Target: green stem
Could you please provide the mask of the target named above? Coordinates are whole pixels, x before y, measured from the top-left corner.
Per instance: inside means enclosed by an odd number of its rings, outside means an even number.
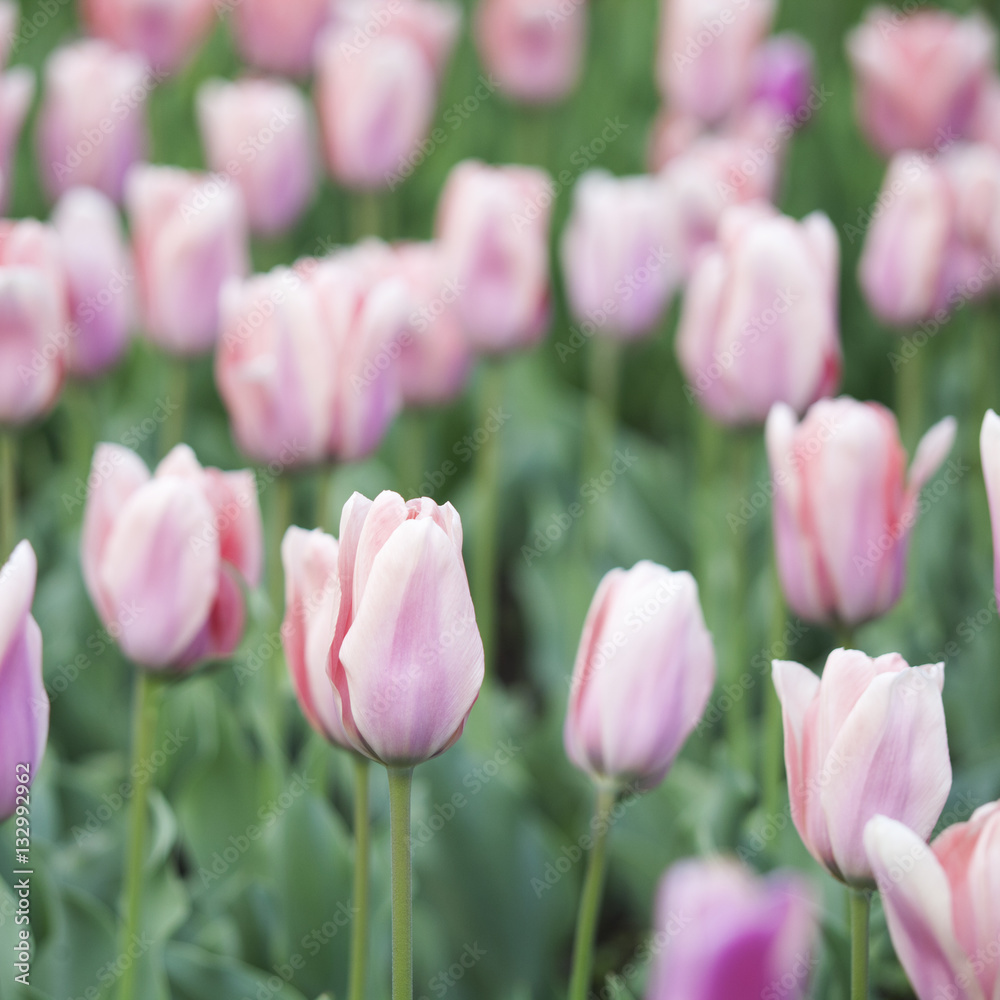
[[[856,640],[855,627],[851,625],[842,625],[837,628],[838,641],[843,649],[857,649]]]
[[[5,562],[10,555],[17,541],[17,461],[15,432],[11,429],[0,429],[0,563]]]
[[[291,482],[287,475],[278,475],[273,484],[273,495],[271,499],[269,540],[270,548],[268,555],[268,587],[269,595],[276,618],[280,621],[283,615],[284,597],[284,577],[281,560],[281,544],[290,522],[292,502]]]
[[[851,1000],[867,1000],[868,995],[869,929],[870,901],[871,895],[868,890],[858,889],[850,889],[851,942]]]
[[[391,863],[392,959],[391,1000],[413,1000],[412,945],[412,885],[410,835],[410,808],[412,768],[388,768],[390,807]]]
[[[330,516],[330,503],[333,487],[334,466],[324,464],[317,467],[316,472],[316,505],[314,514],[315,526],[326,531],[328,528]]]
[[[397,422],[396,433],[396,475],[403,497],[420,496],[423,492],[424,478],[427,473],[425,466],[427,456],[428,420],[430,414],[428,410],[405,412]]]
[[[727,717],[730,744],[737,764],[752,760],[749,735],[750,717],[750,693],[741,682],[748,659],[746,617],[745,613],[738,613],[730,617],[730,634],[729,669],[731,682],[742,694],[734,700]],[[732,496],[741,497],[753,492],[751,480],[753,439],[747,431],[735,430],[730,435],[731,465],[733,479]],[[730,591],[730,608],[738,608],[749,588],[748,550],[747,537],[749,525],[737,526],[732,542],[734,569]],[[717,539],[725,538],[720,530]]]
[[[926,346],[917,349],[911,357],[901,364],[896,374],[896,410],[900,426],[901,438],[905,447],[912,453],[920,437],[923,421],[924,388],[923,383],[924,353]]]
[[[772,816],[778,813],[783,759],[783,723],[781,705],[769,674],[765,675],[764,692],[764,705],[761,777],[762,796],[766,815]],[[784,598],[777,572],[776,559],[772,548],[772,589],[774,605],[771,639],[771,650],[775,651],[783,640],[787,619]],[[764,669],[769,670],[769,663]]]
[[[598,792],[593,828],[595,832],[579,907],[575,938],[569,1000],[585,1000],[592,975],[594,944],[604,884],[607,857],[608,835],[610,825],[608,818],[617,794],[612,787],[601,787]]]
[[[186,358],[167,358],[167,380],[166,399],[176,407],[166,418],[161,429],[161,455],[165,455],[184,440],[188,387],[188,367],[190,363]]]
[[[349,198],[350,216],[350,227],[354,241],[359,241],[365,238],[382,235],[382,207],[379,193],[372,191],[358,191],[350,194]]]
[[[367,968],[370,831],[369,806],[369,764],[368,759],[356,754],[353,761],[355,778],[355,827],[354,892],[353,902],[355,915],[352,927],[350,969],[348,1000],[364,1000],[365,982]]]
[[[589,396],[586,405],[583,481],[587,483],[604,473],[612,461],[616,431],[621,358],[621,343],[610,336],[599,334],[590,344]],[[590,542],[593,553],[599,554],[606,544],[610,509],[610,493],[601,493],[591,516]]]

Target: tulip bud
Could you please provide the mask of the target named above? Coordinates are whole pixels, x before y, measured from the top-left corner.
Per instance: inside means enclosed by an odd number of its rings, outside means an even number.
[[[262,525],[254,476],[251,471],[227,472],[201,467],[188,445],[177,445],[151,475],[137,454],[119,445],[102,444],[96,450],[88,482],[90,489],[84,515],[81,556],[85,584],[101,620],[132,662],[151,670],[186,671],[199,661],[228,657],[242,639],[245,616],[244,586],[255,587],[260,579],[262,555]]]
[[[26,799],[26,789],[31,785],[45,750],[49,724],[49,701],[42,675],[42,634],[31,612],[37,573],[37,561],[30,543],[22,540],[15,548],[8,561],[0,571],[0,824],[15,813],[19,798]]]
[[[564,746],[572,763],[598,781],[634,782],[651,789],[663,779],[686,739],[703,714],[715,680],[715,653],[700,608],[696,583],[688,572],[674,572],[649,561],[640,561],[631,570],[613,569],[602,579],[587,615],[573,671],[568,711],[564,729]]]
[[[774,490],[773,527],[780,581],[787,601],[795,613],[812,622],[853,626],[884,614],[897,602],[903,588],[910,531],[916,519],[920,491],[948,454],[954,439],[957,422],[949,416],[935,425],[922,438],[908,473],[894,415],[882,405],[843,397],[816,402],[798,425],[790,406],[776,403],[766,422],[766,442]]]
[[[15,154],[21,131],[34,95],[35,83],[33,74],[27,67],[19,66],[0,74],[0,213],[7,208],[12,185],[11,180]]]
[[[890,653],[874,659],[857,650],[836,649],[830,654],[821,678],[797,662],[773,661],[773,680],[783,711],[785,758],[793,822],[810,854],[837,878],[853,886],[871,885],[874,876],[862,842],[866,823],[879,813],[906,823],[926,839],[937,821],[951,788],[952,775],[941,694],[944,682],[944,663],[911,668],[898,653]]]
[[[816,212],[797,223],[764,203],[728,209],[720,219],[718,244],[703,252],[693,270],[684,299],[676,341],[678,357],[688,382],[684,391],[690,402],[696,400],[717,420],[734,424],[763,422],[774,403],[784,402],[800,414],[811,402],[836,390],[842,366],[837,317],[839,252],[835,229],[826,215]]]
[[[244,61],[263,70],[283,75],[306,76],[311,70],[316,39],[329,18],[331,11],[329,0],[297,0],[292,5],[284,0],[240,0],[232,7],[232,25],[237,48]]]
[[[209,169],[221,175],[231,174],[243,194],[250,226],[254,232],[271,235],[284,231],[298,219],[314,195],[316,187],[315,138],[311,111],[300,91],[289,83],[280,80],[246,79],[236,83],[214,80],[205,82],[198,92],[197,107],[200,129]]]
[[[874,147],[885,156],[901,150],[933,148],[940,151],[969,134],[977,104],[989,80],[995,57],[996,40],[993,28],[983,16],[975,12],[962,18],[942,10],[923,10],[904,16],[888,7],[876,6],[868,10],[864,21],[847,36],[847,51],[855,76],[857,110],[863,130]]]
[[[753,82],[750,98],[751,102],[762,102],[770,106],[779,117],[779,121],[809,112],[808,103],[812,87],[813,69],[813,50],[806,40],[793,33],[785,33],[766,40],[757,51],[754,58]]]
[[[201,175],[176,168],[141,164],[131,170],[126,181],[126,201],[131,223],[144,334],[151,340],[172,353],[187,355],[207,352],[214,345],[218,331],[220,290],[228,278],[244,276],[249,267],[245,211],[241,195],[228,175]]]
[[[812,956],[817,931],[816,904],[810,885],[796,873],[779,871],[762,878],[731,859],[688,859],[674,864],[662,878],[657,896],[652,952],[654,958],[645,1000],[796,1000],[805,994],[814,962]]]

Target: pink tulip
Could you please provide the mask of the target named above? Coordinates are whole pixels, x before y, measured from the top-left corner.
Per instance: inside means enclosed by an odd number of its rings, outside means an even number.
[[[851,885],[870,885],[874,876],[864,850],[863,835],[866,823],[879,813],[904,822],[926,838],[936,824],[951,787],[952,775],[941,693],[944,685],[944,663],[911,668],[899,654],[891,653],[873,659],[858,650],[836,649],[830,654],[821,678],[797,662],[774,660],[773,680],[783,711],[785,758],[792,818],[803,842],[814,858],[837,878]]]
[[[232,8],[232,25],[238,51],[246,62],[263,70],[284,75],[305,76],[311,71],[316,39],[329,18],[331,11],[330,0],[296,0],[295,4],[282,0],[240,0]]]
[[[394,186],[401,171],[411,171],[413,158],[424,156],[422,152],[435,112],[441,80],[460,25],[460,9],[448,0],[395,0],[398,10],[394,13],[374,0],[361,0],[344,6],[318,42],[316,97],[328,167],[336,181],[346,186],[363,190]]]
[[[91,188],[73,188],[63,195],[53,211],[52,224],[60,241],[67,280],[71,318],[68,363],[70,373],[86,377],[97,375],[115,365],[126,349],[134,319],[135,271],[116,206],[106,196]]]
[[[42,675],[42,634],[31,612],[37,573],[37,561],[30,543],[22,541],[17,546],[0,572],[0,824],[15,813],[19,800],[27,800],[26,789],[31,785],[45,751],[49,722],[49,701]]]
[[[34,220],[0,222],[0,424],[22,424],[46,413],[55,404],[66,373],[69,338],[66,279],[57,236],[51,228]]]
[[[151,474],[136,453],[118,445],[102,444],[96,450],[88,482],[89,494],[84,515],[81,558],[85,583],[101,620],[131,660],[149,670],[186,671],[199,661],[228,657],[242,639],[245,618],[244,586],[255,587],[261,575],[262,530],[255,478],[251,471],[228,472],[202,468],[188,445],[177,445]]]
[[[267,236],[287,230],[301,215],[316,191],[315,132],[310,108],[300,91],[292,84],[279,80],[245,79],[235,83],[218,80],[207,81],[198,91],[197,108],[202,139],[209,168],[218,174],[231,176],[243,194],[251,230]]]
[[[520,166],[490,166],[471,159],[458,163],[449,174],[437,208],[436,232],[444,247],[449,270],[463,289],[457,304],[459,316],[472,343],[483,351],[499,352],[530,345],[544,336],[550,317],[548,247],[551,206],[554,200],[553,183],[545,170]]]
[[[484,67],[501,90],[516,100],[531,104],[549,104],[562,100],[574,90],[580,79],[586,43],[586,0],[479,0],[475,25],[475,42]]]
[[[883,406],[842,397],[815,402],[799,425],[791,407],[778,402],[767,417],[766,440],[774,490],[773,523],[779,575],[785,596],[793,611],[808,621],[853,626],[884,614],[897,602],[904,584],[909,535],[918,515],[920,491],[947,456],[955,436],[956,422],[949,416],[930,429],[920,442],[908,473],[895,417]]]
[[[674,864],[662,878],[657,896],[652,970],[645,1000],[772,1000],[777,997],[795,1000],[803,996],[808,986],[817,929],[815,898],[809,884],[796,873],[778,871],[763,879],[732,859],[689,859]]]
[[[986,414],[982,424],[980,438],[980,449],[982,468],[986,489],[994,538],[994,569],[995,597],[1000,608],[1000,418],[991,408]]]
[[[994,30],[983,16],[975,12],[962,18],[942,10],[922,10],[906,16],[895,10],[877,5],[869,10],[863,23],[848,35],[847,52],[855,74],[858,114],[869,141],[884,155],[907,149],[942,149],[969,133],[976,108],[994,65],[996,41]]]
[[[569,705],[564,730],[564,746],[572,763],[598,781],[637,782],[649,789],[662,781],[686,739],[703,714],[715,680],[715,657],[711,637],[705,626],[695,581],[688,572],[674,572],[649,561],[640,561],[631,570],[613,569],[602,579],[587,615],[573,671]]]
[[[705,251],[694,268],[684,299],[676,341],[678,357],[687,380],[685,395],[705,408],[716,419],[726,423],[763,423],[773,404],[783,401],[799,414],[816,399],[834,392],[839,382],[841,359],[837,314],[838,306],[839,250],[835,229],[826,215],[816,212],[799,222],[783,216],[764,202],[750,206],[729,208],[721,217],[717,244]]]
[[[146,337],[168,351],[185,356],[209,351],[215,342],[219,324],[219,292],[228,278],[245,276],[249,266],[245,211],[242,197],[228,176],[202,175],[175,168],[142,164],[132,168],[127,179],[125,197],[130,217],[137,271],[140,306]]]
[[[987,144],[1000,152],[1000,77],[994,74],[989,77],[980,94],[969,129],[968,137],[972,142]]]
[[[128,168],[144,157],[147,145],[146,102],[157,79],[139,55],[120,51],[106,41],[82,39],[54,51],[45,64],[45,89],[36,138],[39,161],[45,186],[53,200],[73,186],[92,186],[120,202]]]
[[[589,170],[578,180],[573,192],[573,208],[562,237],[561,252],[566,292],[570,308],[576,319],[586,319],[615,336],[631,339],[649,332],[659,322],[680,280],[676,249],[676,205],[663,177],[639,176],[619,179],[602,170]]]
[[[774,0],[743,0],[735,4],[727,0],[661,0],[661,28],[657,58],[657,78],[663,99],[681,113],[692,116],[708,124],[716,124],[746,104],[753,84],[754,61],[757,50],[770,30],[775,8]]]
[[[896,953],[920,1000],[994,1000],[1000,992],[1000,801],[979,807],[969,821],[950,826],[928,847],[923,836],[901,823],[881,815],[872,820],[865,829],[864,839],[868,857],[881,893],[886,918]]]
[[[750,102],[765,102],[780,116],[803,114],[811,110],[808,103],[812,92],[813,66],[813,51],[808,42],[792,32],[774,36],[765,41],[757,51],[754,58],[753,84],[750,96]]]
[[[216,21],[215,0],[82,0],[82,18],[89,32],[94,36],[108,40],[125,49],[140,52],[154,69],[167,75],[180,68],[200,46]]]
[[[27,116],[35,92],[35,81],[32,73],[27,67],[19,66],[0,74],[0,213],[6,209],[10,200],[14,156],[24,122]]]

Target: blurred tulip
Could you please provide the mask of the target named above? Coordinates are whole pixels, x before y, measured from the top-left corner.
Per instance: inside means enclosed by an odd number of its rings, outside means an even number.
[[[750,95],[750,102],[763,102],[773,108],[775,113],[782,116],[802,114],[811,110],[808,103],[812,92],[813,66],[813,51],[809,43],[796,34],[790,32],[771,37],[765,41],[757,51],[754,58],[753,83]]]
[[[995,598],[1000,609],[1000,418],[991,408],[986,414],[982,424],[980,438],[980,454],[988,501],[994,541],[994,570]]]
[[[185,355],[208,352],[216,341],[219,323],[219,292],[228,278],[245,276],[249,266],[245,211],[242,197],[228,176],[203,175],[171,167],[140,164],[128,174],[125,196],[130,218],[138,278],[139,297],[145,336],[170,352]]]
[[[662,781],[685,741],[702,716],[715,681],[715,656],[711,638],[704,623],[695,581],[688,572],[673,572],[650,561],[639,562],[630,570],[614,569],[603,577],[588,612],[574,668],[563,742],[571,762],[599,782],[637,782],[646,789]]]
[[[809,852],[837,878],[853,886],[870,885],[874,875],[865,853],[863,835],[867,822],[879,813],[904,822],[925,837],[931,834],[951,788],[952,775],[941,693],[944,685],[944,663],[911,668],[897,652],[873,659],[856,650],[836,649],[830,654],[821,678],[797,662],[774,660],[773,680],[783,711],[785,758],[793,822]]]
[[[37,132],[37,153],[46,190],[53,199],[75,186],[95,187],[118,202],[122,197],[125,175],[132,164],[144,157],[147,143],[146,102],[156,80],[140,56],[118,50],[108,42],[84,39],[55,50],[45,64],[45,87]]]
[[[817,932],[814,895],[808,882],[796,873],[779,871],[762,878],[732,859],[688,859],[674,864],[662,878],[657,896],[652,970],[645,1000],[772,1000],[772,996],[796,1000],[806,994]]]
[[[909,535],[917,517],[920,491],[947,456],[954,439],[957,424],[951,416],[937,423],[921,439],[908,473],[895,416],[882,405],[843,397],[815,402],[799,425],[790,406],[778,402],[767,418],[766,439],[774,493],[773,526],[779,574],[784,594],[793,611],[808,621],[853,626],[884,614],[897,602],[904,584]]]
[[[0,212],[6,210],[10,200],[14,156],[24,122],[27,116],[35,91],[35,81],[32,73],[27,67],[19,66],[0,74]]]
[[[855,74],[856,99],[860,121],[871,144],[885,156],[904,149],[942,149],[968,134],[977,105],[995,62],[996,33],[984,17],[976,12],[961,18],[942,10],[923,10],[907,15],[881,5],[868,10],[864,21],[847,36],[847,52]]]
[[[972,142],[989,144],[994,149],[1000,151],[1000,77],[993,73],[983,87],[969,129],[969,138]]]
[[[542,169],[520,166],[490,166],[471,159],[458,163],[449,174],[437,208],[436,231],[444,247],[449,270],[463,290],[456,305],[466,333],[479,350],[500,352],[531,345],[545,335],[550,319],[548,244],[551,207],[555,197],[552,179]]]
[[[574,317],[586,319],[615,336],[631,339],[649,332],[658,324],[680,280],[679,267],[676,257],[676,205],[662,177],[646,176],[619,178],[597,169],[585,172],[574,188],[572,210],[562,236],[561,254],[567,298]]]
[[[864,832],[865,847],[880,891],[893,946],[919,1000],[991,1000],[1000,994],[1000,801],[977,808],[969,821],[947,827],[928,848],[924,837],[900,822],[879,815],[869,823]]]
[[[479,0],[475,24],[475,42],[483,65],[502,91],[517,101],[533,104],[556,103],[570,94],[580,79],[586,43],[586,0]]]
[[[694,269],[685,294],[676,339],[678,358],[688,382],[684,391],[690,402],[696,400],[717,420],[734,424],[763,422],[774,403],[783,401],[799,414],[816,399],[834,392],[839,382],[841,359],[837,314],[839,266],[839,250],[835,228],[825,214],[816,212],[799,222],[782,215],[765,203],[728,209],[720,223],[717,244],[703,253]]]
[[[10,558],[0,571],[0,823],[14,814],[18,804],[18,786],[30,786],[44,754],[49,726],[49,701],[42,675],[42,634],[31,612],[37,573],[37,561],[30,543],[22,540],[15,548]]]
[[[16,47],[15,43],[19,41],[18,37],[20,14],[18,0],[0,0],[0,71],[6,66],[11,50]]]
[[[202,140],[209,169],[219,174],[231,176],[243,194],[251,230],[267,236],[287,230],[301,215],[316,191],[315,132],[310,108],[301,92],[291,84],[281,80],[245,79],[235,83],[211,79],[200,87],[197,98],[197,110]]]
[[[413,155],[420,155],[435,112],[441,79],[460,27],[461,9],[448,0],[397,0],[397,11],[378,6],[378,0],[358,0],[345,4],[318,42],[316,96],[327,163],[334,178],[347,187],[372,190],[392,186],[399,171],[408,169]]]
[[[234,35],[238,51],[246,62],[265,71],[286,75],[305,76],[311,71],[316,40],[331,14],[331,0],[297,0],[293,4],[283,0],[239,0],[233,7],[231,16]]]
[[[97,375],[115,365],[126,349],[134,319],[135,271],[118,212],[113,202],[98,191],[88,188],[73,188],[63,196],[54,209],[52,223],[60,242],[68,287],[71,322],[68,356],[69,373],[86,377]]]

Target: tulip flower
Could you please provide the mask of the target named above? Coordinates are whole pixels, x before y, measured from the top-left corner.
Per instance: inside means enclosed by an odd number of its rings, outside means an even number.
[[[200,87],[197,98],[198,119],[209,168],[220,175],[231,175],[243,194],[250,227],[254,232],[270,235],[284,231],[298,219],[314,195],[316,187],[315,138],[311,110],[301,92],[292,84],[279,80],[245,79],[235,83],[211,79]]]
[[[813,51],[810,45],[799,36],[789,32],[774,36],[765,41],[757,51],[754,58],[753,83],[750,95],[750,103],[765,102],[780,116],[794,116],[809,111],[809,100],[811,95],[813,72]]]
[[[306,76],[312,69],[315,41],[331,14],[330,0],[297,0],[293,5],[281,0],[241,0],[232,7],[231,22],[237,48],[244,61],[263,70],[283,75]]]
[[[796,1000],[804,995],[808,986],[817,929],[816,902],[810,885],[796,873],[779,871],[762,878],[732,859],[688,859],[674,864],[662,878],[657,895],[652,969],[645,1000],[772,1000],[777,997]]]
[[[17,546],[0,572],[0,824],[15,813],[20,800],[28,798],[24,790],[31,785],[45,751],[49,722],[49,701],[42,675],[42,634],[31,612],[37,573],[37,561],[30,543],[22,540]]]
[[[125,198],[130,217],[138,280],[139,298],[145,336],[165,349],[180,355],[204,353],[214,346],[219,324],[219,293],[227,278],[243,276],[249,268],[246,220],[242,197],[229,177],[201,175],[176,168],[143,164],[134,167],[127,177]]]
[[[864,843],[882,898],[886,919],[895,950],[919,1000],[990,1000],[1000,995],[1000,916],[997,887],[1000,882],[1000,801],[977,808],[969,821],[949,826],[928,846],[924,837],[903,823],[881,815],[871,820],[864,831]]]
[[[83,524],[82,563],[85,583],[102,623],[116,637],[124,653],[137,665],[152,671],[187,671],[200,661],[229,657],[242,638],[245,616],[244,587],[256,587],[261,573],[262,529],[254,475],[251,471],[229,472],[202,468],[190,448],[182,444],[173,449],[151,475],[137,454],[119,445],[102,444],[95,451]]]
[[[38,157],[46,190],[53,199],[75,186],[93,186],[118,202],[122,196],[125,176],[131,165],[144,157],[147,145],[146,102],[156,79],[140,55],[118,50],[110,43],[95,39],[84,39],[58,49],[46,60],[44,80],[45,86],[37,133]]]
[[[586,42],[586,4],[583,0],[480,0],[476,15],[474,38],[483,65],[500,90],[515,100],[531,104],[548,104],[560,101],[571,93],[580,79]]]
[[[4,211],[9,203],[14,156],[22,128],[34,97],[35,83],[33,74],[27,67],[19,66],[0,74],[0,212]]]
[[[785,597],[794,612],[810,622],[854,626],[886,613],[897,602],[904,584],[909,535],[920,510],[919,493],[947,455],[955,438],[956,422],[949,416],[925,433],[908,472],[895,418],[884,406],[842,398],[815,402],[799,425],[789,405],[776,403],[766,421],[766,441],[774,490],[773,523],[779,575]]]
[[[921,10],[901,18],[898,12],[879,5],[870,9],[863,22],[848,35],[847,51],[855,76],[857,109],[863,130],[874,147],[885,156],[905,149],[942,149],[969,134],[978,102],[988,83],[995,59],[996,39],[993,28],[982,14],[973,13],[963,17],[936,9]]]
[[[676,345],[680,365],[687,379],[685,396],[698,402],[716,419],[726,423],[762,423],[775,402],[788,403],[798,414],[818,398],[834,392],[840,379],[841,359],[837,313],[839,265],[839,250],[835,229],[827,216],[816,211],[798,223],[763,203],[728,209],[721,218],[717,244],[701,254],[689,281],[678,326]]]
[[[87,377],[97,375],[115,365],[126,349],[134,316],[135,273],[117,209],[110,199],[96,190],[88,188],[73,188],[63,195],[53,211],[52,224],[60,241],[68,288],[71,319],[68,358],[69,373]]]

